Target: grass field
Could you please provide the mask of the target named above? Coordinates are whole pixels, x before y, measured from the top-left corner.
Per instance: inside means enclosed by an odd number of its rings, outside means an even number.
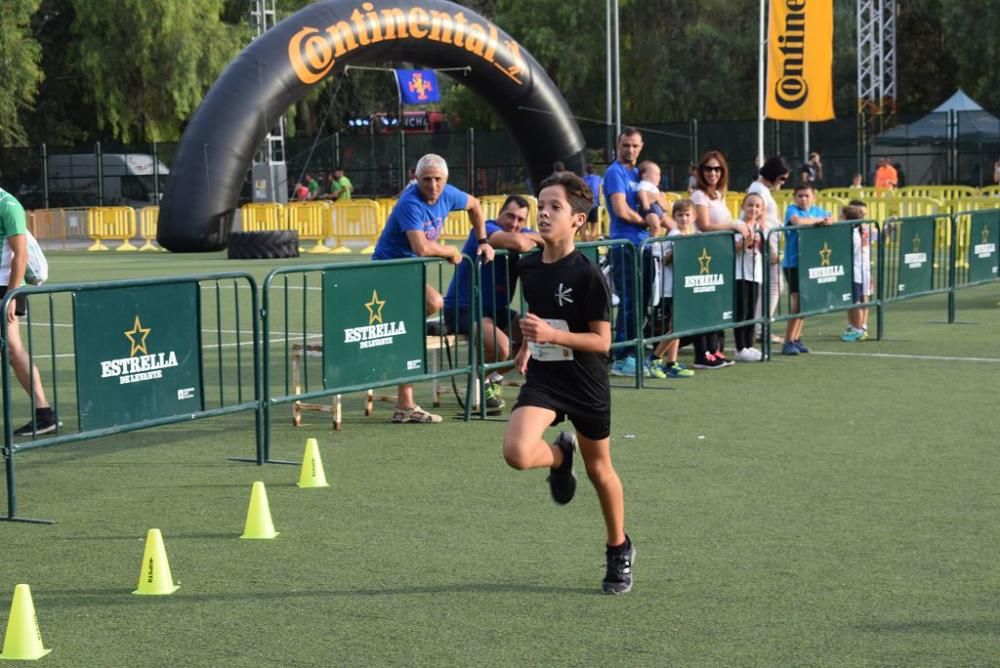
[[[568,507],[550,502],[544,472],[514,472],[500,458],[503,421],[392,426],[386,403],[370,418],[362,417],[360,397],[347,400],[344,431],[334,433],[326,415],[308,414],[304,428],[293,429],[283,413],[275,420],[273,455],[298,459],[308,436],[319,440],[330,489],[298,489],[298,466],[236,464],[226,457],[253,455],[253,418],[248,413],[24,453],[16,456],[20,515],[56,519],[52,526],[0,523],[0,619],[4,625],[15,583],[30,583],[44,644],[54,649],[42,666],[517,666],[684,665],[947,666],[997,665],[1000,624],[998,405],[1000,359],[1000,283],[959,292],[959,324],[945,325],[945,297],[933,296],[888,306],[884,341],[840,343],[843,314],[808,320],[804,338],[815,354],[709,372],[681,381],[652,381],[649,390],[614,390],[612,436],[615,464],[625,485],[627,526],[638,548],[635,590],[623,597],[602,597],[603,535],[595,493],[586,483]],[[51,253],[52,282],[245,269],[261,277],[274,264],[226,262],[219,256],[128,256]],[[147,528],[161,528],[178,592],[166,597],[134,597]],[[264,480],[279,537],[271,541],[240,541],[252,481]],[[453,397],[442,412],[458,412]]]

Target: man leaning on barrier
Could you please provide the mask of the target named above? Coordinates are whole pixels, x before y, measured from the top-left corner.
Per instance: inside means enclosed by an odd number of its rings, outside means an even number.
[[[483,266],[481,274],[482,318],[479,322],[479,332],[482,336],[484,360],[488,363],[511,359],[511,346],[508,334],[517,316],[510,308],[510,299],[517,280],[516,269],[517,255],[498,257],[494,263]],[[486,220],[486,238],[494,249],[505,249],[514,253],[525,253],[543,245],[541,235],[525,227],[529,213],[529,202],[518,194],[506,197],[497,220]],[[470,297],[468,289],[470,266],[461,263],[452,279],[444,299],[445,321],[448,333],[468,334]],[[489,377],[484,391],[487,409],[496,410],[503,408],[501,374],[496,370]],[[465,255],[474,256],[478,245],[477,232],[472,230],[462,250]]]
[[[22,296],[9,301],[6,315],[7,321],[7,342],[10,364],[20,384],[33,400],[35,411],[34,419],[14,431],[15,435],[45,434],[55,431],[58,426],[53,410],[46,399],[37,368],[32,363],[20,337],[18,316],[27,314],[27,300]],[[0,243],[3,247],[3,260],[0,266],[0,299],[8,292],[23,285],[28,256],[26,219],[23,207],[11,194],[0,188]]]
[[[462,254],[457,248],[440,241],[446,218],[451,211],[468,210],[477,243],[476,252],[487,262],[493,261],[494,251],[488,240],[482,211],[478,199],[447,184],[448,168],[446,161],[436,154],[426,154],[418,161],[416,169],[417,184],[407,187],[397,201],[384,227],[372,257],[374,261],[414,257],[441,257],[456,265],[461,264]],[[393,423],[424,423],[441,422],[441,417],[423,410],[414,401],[412,383],[398,386],[396,409],[392,418]],[[429,315],[441,309],[444,302],[439,292],[429,285],[425,285],[425,313]]]

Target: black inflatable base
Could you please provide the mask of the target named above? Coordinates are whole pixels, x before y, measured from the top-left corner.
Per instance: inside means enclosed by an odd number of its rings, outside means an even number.
[[[298,232],[294,230],[286,231],[247,232],[231,233],[228,242],[228,259],[273,259],[299,257]]]

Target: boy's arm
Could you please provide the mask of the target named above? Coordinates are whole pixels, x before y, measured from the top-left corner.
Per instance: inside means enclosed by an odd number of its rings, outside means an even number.
[[[592,321],[588,323],[589,332],[571,332],[555,329],[544,320],[529,312],[520,322],[521,330],[527,340],[542,344],[554,344],[559,345],[582,352],[608,353],[611,343],[610,322],[605,320]]]

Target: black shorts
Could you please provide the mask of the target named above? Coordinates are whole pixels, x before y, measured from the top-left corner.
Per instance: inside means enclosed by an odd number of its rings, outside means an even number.
[[[469,319],[469,310],[466,308],[446,308],[444,314],[444,319],[447,333],[452,334],[469,335],[468,327]],[[508,331],[512,321],[519,314],[508,308],[499,310],[496,314],[495,326],[499,327],[501,330]],[[492,314],[484,312],[484,316],[492,319]]]
[[[22,294],[14,298],[15,304],[15,314],[18,316],[26,316],[28,307],[26,295]],[[0,287],[0,301],[6,295],[8,288],[6,287]]]
[[[797,267],[787,267],[783,270],[790,293],[799,293],[799,275]]]
[[[852,282],[852,295],[854,303],[864,303],[866,295],[861,282]]]
[[[556,413],[552,426],[556,425],[568,418],[578,432],[585,437],[592,440],[601,440],[610,437],[610,411],[600,411],[586,410],[555,397],[544,390],[527,384],[522,386],[516,403],[513,410],[523,406],[537,407],[551,410]]]

